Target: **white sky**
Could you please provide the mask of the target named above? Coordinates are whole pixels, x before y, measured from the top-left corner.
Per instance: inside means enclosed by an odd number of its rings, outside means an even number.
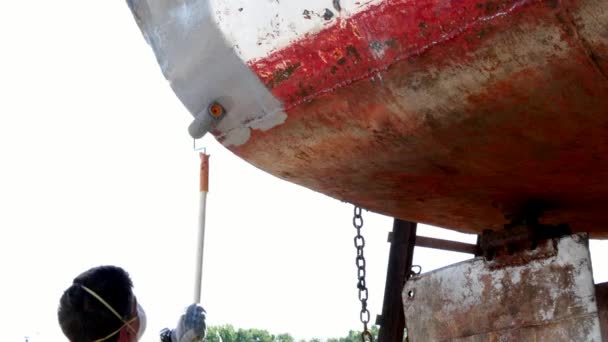
[[[0,11],[0,163],[0,268],[2,272],[0,302],[3,341],[23,341],[23,335],[37,336],[39,341],[64,341],[55,319],[59,296],[77,274],[93,266],[110,263],[122,266],[131,273],[139,299],[148,313],[148,328],[144,341],[156,341],[159,329],[174,325],[180,311],[192,301],[198,193],[198,157],[185,130],[191,118],[172,93],[124,1],[57,1],[8,1]],[[359,329],[355,271],[351,206],[278,179],[252,167],[207,137],[202,143],[211,154],[211,192],[209,196],[203,290],[203,299],[211,324],[229,323],[244,328],[262,328],[306,338],[342,336],[350,329]],[[392,219],[364,212],[369,287],[372,318],[380,312],[388,253],[387,232],[391,230]],[[426,271],[468,257],[418,248],[414,260]],[[421,234],[471,241],[475,238],[422,227]],[[606,242],[592,243],[593,260],[606,259]],[[608,268],[595,265],[596,282],[608,281]]]

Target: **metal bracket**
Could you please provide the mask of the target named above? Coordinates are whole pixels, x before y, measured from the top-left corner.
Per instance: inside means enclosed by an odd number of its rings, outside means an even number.
[[[483,256],[488,260],[492,260],[496,257],[502,255],[514,255],[517,251],[532,250],[537,248],[539,244],[546,240],[562,237],[572,233],[570,228],[567,224],[551,225],[547,225],[539,223],[539,219],[543,211],[536,206],[533,206],[521,211],[519,215],[512,216],[511,222],[505,225],[503,230],[497,231],[485,230],[480,237],[480,248]]]

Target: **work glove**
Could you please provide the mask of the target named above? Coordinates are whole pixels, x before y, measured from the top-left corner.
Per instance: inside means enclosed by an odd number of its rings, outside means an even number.
[[[202,342],[206,334],[206,312],[203,307],[197,304],[192,304],[187,308],[185,313],[181,315],[176,328],[172,330],[164,329],[161,332],[161,342]]]

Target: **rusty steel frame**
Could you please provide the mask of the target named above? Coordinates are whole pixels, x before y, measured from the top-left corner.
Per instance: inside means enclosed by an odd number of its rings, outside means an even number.
[[[452,241],[416,235],[416,223],[402,220],[396,218],[393,223],[393,231],[389,233],[388,241],[391,245],[390,249],[382,309],[382,314],[376,317],[376,324],[380,326],[378,337],[379,342],[403,341],[405,326],[405,317],[403,313],[403,303],[401,299],[401,292],[405,283],[412,275],[411,270],[414,257],[414,250],[416,246],[472,254],[476,256],[480,254],[479,244],[475,245],[456,241]]]
[[[481,254],[479,242],[475,245],[454,241],[439,239],[417,235],[417,223],[394,218],[393,229],[388,236],[388,241],[391,245],[390,248],[384,296],[382,314],[377,316],[375,324],[380,326],[378,340],[380,342],[403,341],[405,328],[405,318],[403,312],[403,303],[401,299],[401,293],[406,282],[412,274],[411,270],[413,261],[414,247],[423,247],[465,253],[477,256]]]
[[[409,276],[412,265],[414,248],[416,244],[417,235],[416,237],[417,223],[405,221],[399,219],[395,219],[393,225],[393,231],[389,235],[390,249],[383,304],[382,314],[377,317],[376,324],[380,326],[378,340],[380,342],[402,341],[404,335],[405,321],[401,296],[402,289]]]
[[[603,283],[595,285],[596,293],[596,299],[598,307],[600,323],[602,334],[602,341],[608,341],[608,283]]]
[[[478,252],[478,247],[477,245],[460,242],[433,238],[429,237],[421,236],[416,236],[416,246],[421,247],[437,249],[450,251],[471,254],[476,255]]]

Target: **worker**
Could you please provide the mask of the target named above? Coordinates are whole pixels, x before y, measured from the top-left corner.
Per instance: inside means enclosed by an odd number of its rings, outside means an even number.
[[[70,342],[134,342],[140,339],[146,329],[146,317],[144,312],[132,290],[133,286],[132,281],[126,271],[119,267],[113,266],[99,266],[86,271],[75,278],[71,286],[65,290],[61,297],[58,312],[58,321],[63,332]],[[172,330],[164,329],[160,335],[161,342],[201,342],[206,334],[205,311],[199,304],[192,304],[187,308],[185,313],[180,317],[176,328]]]

